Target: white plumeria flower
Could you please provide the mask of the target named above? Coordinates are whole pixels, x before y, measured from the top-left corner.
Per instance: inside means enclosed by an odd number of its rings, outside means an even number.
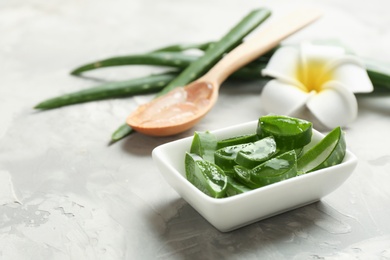
[[[339,126],[344,126],[352,122],[357,116],[358,107],[356,98],[354,93],[365,93],[373,91],[373,86],[363,65],[356,57],[347,54],[344,48],[336,46],[320,45],[314,45],[309,43],[305,43],[298,46],[288,46],[279,48],[272,57],[266,67],[262,72],[263,76],[268,76],[274,78],[264,86],[261,96],[261,103],[264,110],[268,113],[280,114],[294,116],[302,116],[308,110],[314,118],[322,123],[322,125],[330,129]]]

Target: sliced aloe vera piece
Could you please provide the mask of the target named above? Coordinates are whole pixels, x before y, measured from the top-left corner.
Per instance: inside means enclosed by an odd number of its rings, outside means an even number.
[[[200,190],[206,194],[212,197],[216,198],[220,198],[225,197],[226,193],[227,181],[227,177],[224,173],[222,169],[216,165],[210,162],[205,160],[197,154],[186,153],[185,159],[185,163],[186,177],[190,182]]]
[[[253,142],[257,141],[259,139],[257,134],[249,134],[247,135],[236,136],[234,137],[225,139],[217,142],[217,149],[220,149],[226,147],[235,145],[240,144],[246,143]]]
[[[193,153],[198,155],[204,159],[205,160],[210,162],[214,162],[214,153],[216,150],[217,144],[217,140],[215,136],[211,133],[207,131],[205,132],[195,132],[190,150],[190,153]]]
[[[247,168],[252,168],[271,158],[277,151],[275,139],[271,136],[257,141],[248,145],[238,152],[235,160],[237,164]]]
[[[226,195],[230,197],[231,196],[232,196],[250,191],[252,189],[241,183],[236,181],[234,178],[228,177],[227,189],[226,190]]]
[[[276,142],[279,149],[283,151],[288,151],[294,149],[300,148],[310,143],[312,135],[312,123],[305,120],[300,119],[286,116],[274,115],[267,115],[259,118],[257,130],[257,134],[262,137],[273,136]]]
[[[322,140],[309,150],[306,152],[298,159],[297,164],[298,169],[301,173],[306,173],[310,172],[335,165],[340,163],[343,161],[346,151],[346,144],[343,131],[339,126],[325,136]]]
[[[304,150],[302,146],[301,148],[299,148],[295,149],[296,154],[297,158],[301,157],[303,154],[303,150]]]
[[[233,167],[237,164],[235,160],[237,156],[238,152],[245,148],[247,146],[251,144],[252,143],[245,143],[243,144],[239,144],[226,147],[219,149],[214,153],[214,157],[215,163],[216,164],[224,170],[229,176],[233,176],[234,171]]]
[[[297,162],[295,150],[291,150],[271,159],[266,161],[258,166],[252,169],[248,169],[239,165],[235,166],[234,168],[239,179],[241,181],[246,185],[251,188],[258,188],[290,178],[291,178],[297,175]]]

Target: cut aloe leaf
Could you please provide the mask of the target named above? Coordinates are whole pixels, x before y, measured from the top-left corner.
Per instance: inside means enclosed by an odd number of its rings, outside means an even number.
[[[241,183],[236,181],[234,178],[228,177],[228,182],[226,190],[226,195],[228,196],[232,196],[250,191],[252,189]]]
[[[343,132],[340,127],[337,127],[328,134],[317,144],[309,150],[302,155],[297,161],[298,169],[301,173],[306,173],[310,172],[335,165],[340,163],[343,161],[346,151],[346,144]]]
[[[243,183],[247,186],[253,189],[260,187],[257,183],[253,182],[251,178],[251,173],[252,169],[249,169],[239,165],[235,165],[237,166],[234,166],[235,176],[237,176],[237,180],[238,180],[242,183]]]
[[[247,135],[243,135],[230,138],[222,140],[217,142],[217,149],[220,149],[226,147],[235,145],[240,144],[246,143],[253,142],[257,141],[259,139],[257,134],[249,134]]]
[[[225,197],[226,193],[227,181],[227,177],[224,173],[223,170],[216,165],[210,162],[205,160],[196,154],[186,153],[185,159],[185,163],[186,177],[190,182],[200,190],[206,194],[212,197],[216,198],[220,198]]]
[[[305,120],[290,117],[286,116],[274,115],[269,115],[267,116],[263,116],[259,118],[257,130],[257,134],[262,137],[273,136],[276,142],[279,149],[283,151],[287,151],[300,148],[310,143],[312,135],[312,123]]]
[[[253,189],[261,187],[293,177],[297,175],[297,162],[295,150],[291,150],[280,155],[276,157],[266,161],[258,166],[252,169],[248,169],[239,165],[235,166],[234,168],[236,172],[237,176],[244,184]]]
[[[215,164],[216,164],[224,170],[226,171],[227,175],[232,176],[233,176],[234,171],[233,167],[237,164],[235,160],[237,156],[238,152],[245,148],[247,146],[251,144],[252,143],[246,143],[242,144],[239,144],[226,147],[217,150],[214,155]]]
[[[198,155],[204,159],[205,160],[210,162],[214,162],[214,153],[216,150],[217,144],[217,140],[215,136],[211,133],[207,131],[205,132],[195,132],[190,150],[190,153],[193,153]]]
[[[271,158],[277,151],[276,143],[273,137],[271,136],[262,139],[253,143],[251,143],[238,152],[235,160],[237,164],[247,168],[252,168]]]
[[[295,149],[296,154],[297,158],[301,157],[303,154],[303,150],[304,150],[302,146],[301,148],[299,148]]]

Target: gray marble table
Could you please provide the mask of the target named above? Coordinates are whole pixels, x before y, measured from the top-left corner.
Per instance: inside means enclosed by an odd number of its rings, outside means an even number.
[[[390,96],[370,97],[359,97],[359,114],[357,120],[346,128],[348,148],[359,157],[359,164],[350,178],[338,189],[318,202],[250,225],[229,233],[220,233],[204,219],[167,184],[153,163],[150,155],[153,148],[165,142],[192,135],[192,130],[211,130],[256,119],[263,114],[259,100],[261,82],[228,82],[222,86],[219,104],[194,129],[174,137],[154,138],[136,134],[113,145],[108,145],[111,134],[137,105],[137,97],[88,103],[44,112],[34,111],[33,106],[43,99],[96,85],[102,82],[127,79],[157,71],[159,69],[139,66],[104,69],[85,74],[88,78],[79,78],[68,75],[71,69],[83,63],[110,56],[141,52],[179,42],[201,42],[217,39],[252,9],[265,6],[273,11],[272,19],[300,6],[314,6],[324,11],[324,17],[314,25],[286,40],[292,42],[310,39],[339,39],[361,56],[390,62],[390,3],[385,0],[266,1],[146,0],[119,1],[95,0],[44,1],[2,0],[0,4],[0,259],[390,259],[390,138]]]

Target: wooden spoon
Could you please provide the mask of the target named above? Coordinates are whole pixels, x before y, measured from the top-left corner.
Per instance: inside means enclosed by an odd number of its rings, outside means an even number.
[[[155,99],[148,103],[140,106],[127,119],[127,124],[138,132],[148,135],[157,136],[167,136],[176,134],[187,130],[193,126],[206,115],[217,101],[219,87],[232,73],[278,45],[280,41],[318,19],[321,15],[318,11],[312,10],[301,10],[292,13],[262,30],[256,35],[248,39],[225,56],[207,73],[197,80],[184,87],[179,87],[171,91],[165,95]]]

